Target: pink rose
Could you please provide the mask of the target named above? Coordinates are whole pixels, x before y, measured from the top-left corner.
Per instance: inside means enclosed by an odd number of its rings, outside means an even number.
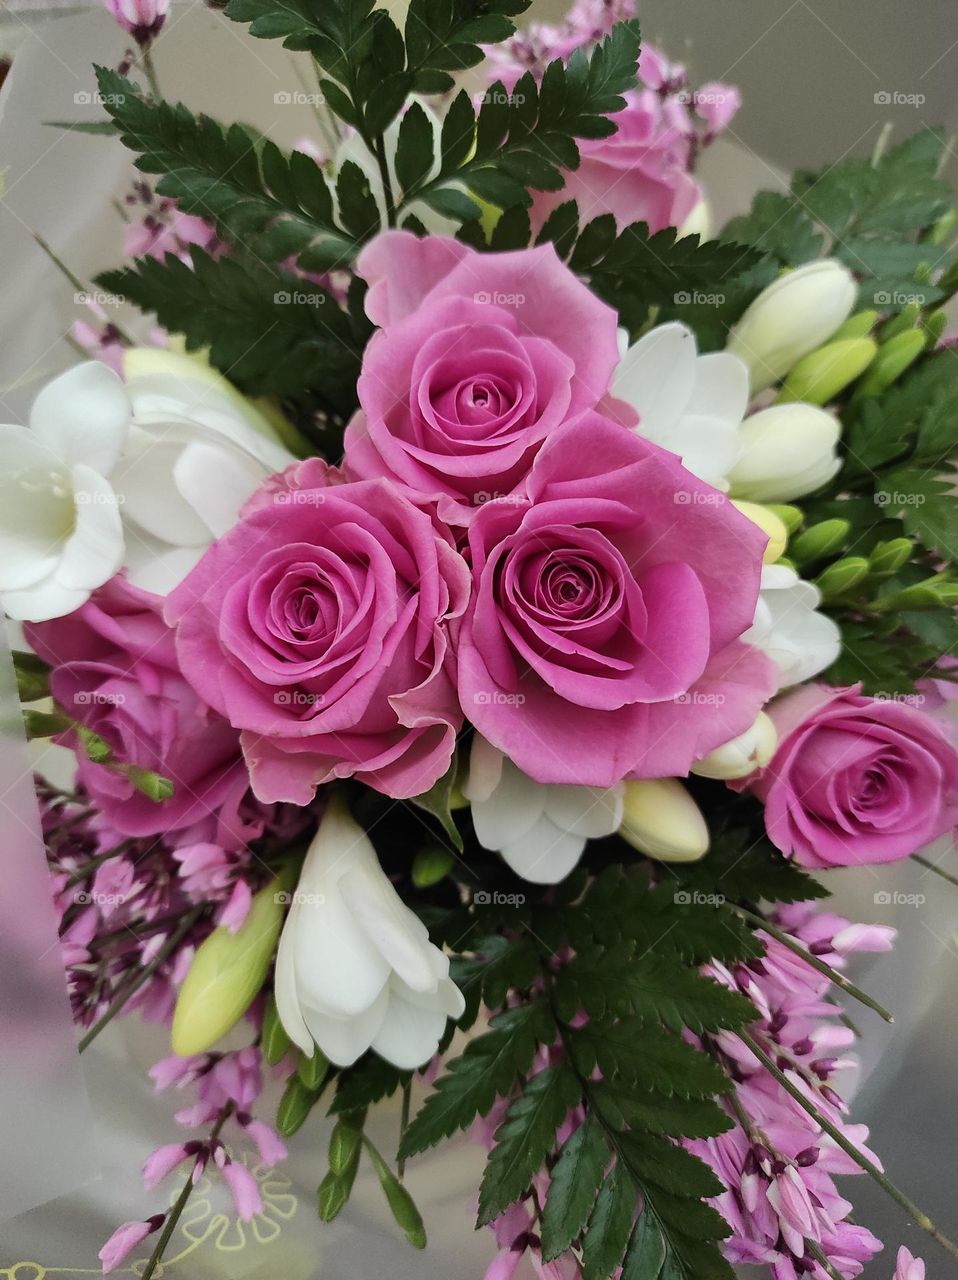
[[[570,199],[576,199],[581,225],[602,214],[613,213],[620,229],[634,222],[645,221],[653,233],[669,226],[681,226],[700,198],[699,186],[689,172],[695,130],[685,101],[648,89],[635,89],[624,94],[627,106],[610,117],[618,132],[601,139],[579,139],[580,167],[565,174],[565,186],[558,191],[536,193],[534,207],[537,223],[541,225],[556,206]]]
[[[439,519],[454,526],[468,524],[488,499],[514,493],[522,484],[538,449],[550,434],[601,401],[618,358],[615,313],[593,295],[559,260],[551,244],[513,253],[479,253],[454,240],[437,237],[421,240],[405,232],[389,232],[377,238],[360,256],[357,269],[370,283],[365,309],[381,329],[368,344],[358,388],[361,408],[346,433],[346,468],[354,478],[390,477],[418,504],[435,503]]]
[[[382,480],[280,490],[271,505],[248,512],[205,556],[168,599],[167,617],[178,626],[177,648],[183,671],[198,693],[239,729],[254,792],[261,801],[307,804],[319,783],[354,775],[377,791],[405,798],[429,789],[448,767],[462,716],[457,703],[447,624],[464,609],[469,575],[462,558],[436,533],[430,519]]]
[[[774,702],[769,710],[779,732],[779,746],[770,764],[750,782],[751,789],[765,804],[765,824],[770,839],[784,853],[805,866],[817,868],[878,863],[904,858],[950,829],[958,819],[958,752],[929,715],[901,702],[861,696],[858,685],[845,689],[809,684]]]
[[[493,501],[483,508],[468,532],[475,587],[459,641],[460,701],[479,732],[537,781],[607,787],[624,778],[684,775],[694,760],[746,729],[776,684],[770,662],[737,638],[750,626],[758,593],[764,534],[734,509],[726,497],[686,471],[675,457],[607,419],[593,415],[552,435],[539,454],[527,481],[527,497]]]
[[[53,669],[50,686],[55,699],[73,719],[105,738],[116,760],[164,775],[175,783],[175,795],[159,804],[140,793],[123,773],[112,767],[91,762],[81,748],[77,750],[77,779],[114,830],[129,837],[179,831],[211,816],[221,805],[235,805],[247,786],[237,732],[199,699],[179,671],[173,634],[161,618],[162,599],[116,577],[99,590],[85,605],[66,617],[27,626],[25,630],[31,646]],[[67,744],[77,745],[70,733]]]

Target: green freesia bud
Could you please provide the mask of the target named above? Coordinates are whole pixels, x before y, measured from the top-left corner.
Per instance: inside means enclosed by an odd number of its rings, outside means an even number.
[[[879,574],[891,575],[898,571],[909,559],[914,548],[910,539],[902,537],[885,542],[878,543],[869,554],[869,562],[872,575]]]
[[[297,1066],[297,1074],[306,1088],[312,1091],[316,1091],[320,1089],[329,1071],[329,1061],[316,1045],[310,1058],[301,1054]]]
[[[268,1065],[275,1066],[284,1058],[289,1051],[291,1043],[279,1018],[275,997],[271,995],[264,1011],[261,1038],[261,1050]]]
[[[935,348],[943,335],[947,325],[947,313],[940,308],[926,316],[922,332],[925,336],[926,349],[931,350]]]
[[[77,724],[74,729],[86,755],[93,763],[106,764],[112,760],[112,752],[107,742],[99,735],[82,725]]]
[[[301,1128],[322,1093],[307,1089],[295,1073],[288,1081],[277,1110],[276,1125],[277,1131],[284,1137],[291,1137]]]
[[[336,1176],[341,1177],[355,1167],[359,1160],[363,1134],[361,1125],[353,1124],[343,1118],[335,1126],[331,1135],[328,1150],[328,1158],[330,1169]]]
[[[454,856],[447,850],[438,845],[419,850],[414,859],[411,873],[413,883],[417,889],[427,889],[444,879],[454,864]]]
[[[367,1140],[366,1147],[394,1218],[409,1242],[417,1249],[425,1248],[427,1241],[425,1229],[421,1215],[408,1191],[400,1182],[373,1146]]]
[[[892,317],[883,325],[879,335],[882,346],[899,334],[914,328],[920,317],[922,308],[920,303],[912,302],[904,306],[897,316]]]
[[[879,395],[904,373],[925,348],[925,336],[921,330],[910,329],[897,335],[881,346],[876,356],[859,385],[856,395],[862,397]]]
[[[318,1215],[321,1221],[328,1223],[335,1219],[348,1201],[352,1186],[352,1180],[336,1174],[331,1169],[323,1179],[318,1190]]]
[[[254,896],[245,921],[235,933],[223,926],[216,928],[197,950],[177,998],[172,1027],[172,1049],[178,1056],[192,1056],[206,1051],[228,1032],[243,1015],[262,986],[275,950],[283,918],[283,899],[288,877],[275,878]]]
[[[170,780],[157,773],[132,765],[120,766],[123,772],[139,792],[156,803],[160,803],[172,797],[175,792],[175,784]]]
[[[801,527],[804,521],[804,514],[798,507],[789,504],[767,503],[767,508],[780,519],[785,526],[788,537],[791,538]]]
[[[930,228],[926,238],[929,243],[940,246],[944,244],[949,240],[958,220],[958,210],[951,208]]]
[[[880,605],[883,611],[916,611],[952,607],[958,604],[958,582],[953,582],[935,579],[930,579],[923,582],[912,585],[882,599]]]
[[[836,331],[833,336],[832,341],[838,341],[849,338],[858,338],[868,336],[879,315],[878,311],[866,309],[858,312],[849,317]]]
[[[769,537],[763,556],[763,564],[772,564],[783,554],[788,540],[788,531],[782,520],[766,505],[740,500],[733,500],[732,505],[761,529]]]
[[[851,527],[850,522],[844,519],[835,518],[820,522],[811,526],[793,540],[789,547],[790,557],[796,565],[802,566],[814,561],[835,554],[846,544]]]
[[[861,337],[833,341],[804,357],[790,372],[777,398],[778,402],[801,401],[818,405],[828,404],[846,387],[861,376],[874,358],[879,346],[870,338]]]
[[[864,579],[869,570],[869,561],[863,557],[846,557],[831,564],[819,575],[815,582],[825,599],[835,598],[849,591]]]
[[[36,701],[49,696],[49,685],[50,667],[33,653],[22,651],[14,651],[12,655],[20,701],[24,703]]]
[[[43,712],[27,708],[23,713],[23,722],[27,738],[31,740],[53,737],[69,730],[71,726],[70,720],[59,712]]]

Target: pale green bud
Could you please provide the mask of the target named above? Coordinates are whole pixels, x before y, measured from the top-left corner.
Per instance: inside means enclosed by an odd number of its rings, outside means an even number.
[[[790,372],[777,398],[777,402],[803,401],[818,405],[828,404],[847,386],[861,376],[874,358],[879,346],[872,340],[864,337],[833,341],[804,357]]]
[[[769,503],[765,505],[767,510],[778,516],[786,528],[788,537],[791,538],[801,527],[804,521],[804,513],[797,507],[789,504]]]
[[[301,1128],[320,1096],[320,1092],[308,1090],[295,1073],[288,1081],[277,1110],[276,1127],[281,1136],[290,1137]]]
[[[198,948],[179,992],[174,1012],[171,1038],[173,1051],[180,1056],[190,1056],[205,1052],[228,1032],[244,1014],[261,988],[274,953],[283,919],[284,879],[277,877],[254,895],[246,919],[235,933],[224,926],[217,927]]]
[[[329,1061],[315,1044],[312,1055],[308,1057],[301,1054],[297,1064],[297,1074],[306,1088],[315,1091],[320,1089],[329,1071]]]
[[[793,540],[789,548],[790,558],[798,565],[804,565],[816,560],[822,559],[839,551],[847,542],[851,526],[849,520],[833,518],[811,526]]]
[[[876,356],[859,385],[856,395],[861,397],[874,396],[882,393],[911,366],[925,348],[925,337],[922,330],[910,329],[897,335],[881,346]]]
[[[939,308],[926,317],[922,331],[925,337],[925,345],[928,350],[934,349],[942,337],[947,326],[947,314],[944,309]]]
[[[414,886],[419,889],[426,889],[436,884],[446,877],[454,864],[454,856],[447,850],[437,845],[418,851],[414,858],[411,875]]]
[[[788,540],[788,533],[785,525],[779,516],[767,506],[745,501],[733,500],[732,505],[761,529],[769,537],[763,556],[763,564],[772,564],[783,554]]]
[[[275,997],[271,995],[264,1010],[261,1038],[261,1050],[268,1065],[275,1066],[284,1058],[289,1051],[291,1043],[279,1017]]]
[[[169,779],[157,773],[131,765],[118,766],[125,775],[139,792],[156,803],[161,803],[175,795],[175,784]]]
[[[839,597],[852,589],[866,577],[870,568],[868,560],[863,557],[847,557],[830,564],[815,581],[824,599]]]
[[[865,337],[869,335],[879,315],[878,311],[865,309],[853,314],[836,330],[831,341],[837,341],[849,338],[856,338]]]
[[[891,318],[883,325],[879,334],[879,339],[882,346],[899,334],[914,328],[921,314],[922,306],[919,302],[912,302],[905,305],[897,315]]]
[[[631,846],[649,857],[666,862],[692,862],[702,858],[709,848],[709,836],[704,816],[682,783],[675,778],[626,781],[623,815],[619,833]]]
[[[911,540],[905,537],[877,543],[869,555],[870,573],[890,575],[895,573],[910,559],[913,549]]]
[[[36,701],[49,696],[49,683],[50,667],[34,654],[26,651],[14,651],[12,655],[20,701],[24,703]]]
[[[813,492],[833,477],[841,466],[836,450],[842,426],[836,416],[817,406],[797,402],[772,406],[744,419],[739,432],[740,456],[728,474],[731,497],[761,503],[786,502]]]

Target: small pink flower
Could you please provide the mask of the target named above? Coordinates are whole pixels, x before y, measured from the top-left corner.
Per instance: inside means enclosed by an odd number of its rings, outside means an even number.
[[[272,1167],[286,1158],[288,1154],[287,1148],[278,1135],[269,1125],[260,1120],[252,1119],[244,1127],[246,1132],[255,1145],[262,1161]]]
[[[233,1161],[230,1161],[222,1166],[221,1172],[229,1187],[239,1218],[243,1221],[249,1221],[263,1210],[262,1200],[256,1180],[246,1167]]]
[[[192,1154],[186,1143],[174,1143],[162,1146],[153,1152],[146,1161],[143,1167],[143,1175],[144,1183],[147,1189],[153,1189],[170,1173]]]
[[[125,1259],[144,1239],[158,1228],[164,1219],[164,1215],[158,1215],[146,1221],[135,1221],[127,1222],[118,1227],[100,1250],[98,1256],[102,1263],[102,1270],[105,1275],[120,1265]]]
[[[925,1280],[925,1266],[924,1261],[912,1255],[905,1246],[901,1246],[898,1251],[895,1271],[893,1280]]]
[[[132,36],[141,47],[149,45],[158,33],[162,26],[170,6],[170,0],[103,0],[105,6],[122,28]]]
[[[247,917],[252,901],[252,893],[249,885],[244,880],[238,880],[234,886],[229,899],[223,907],[219,914],[217,923],[227,928],[230,932],[235,933],[240,929]]]

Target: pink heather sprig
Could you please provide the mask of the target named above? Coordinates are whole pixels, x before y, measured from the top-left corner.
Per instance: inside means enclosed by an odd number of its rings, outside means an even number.
[[[733,1265],[768,1265],[775,1280],[829,1280],[829,1274],[816,1255],[818,1251],[844,1280],[854,1280],[882,1245],[868,1230],[847,1220],[853,1206],[838,1193],[833,1177],[863,1171],[776,1082],[734,1034],[726,1031],[700,1046],[719,1058],[737,1087],[728,1111],[736,1127],[715,1138],[682,1142],[712,1168],[727,1189],[712,1202],[733,1230],[723,1247]],[[831,981],[774,938],[764,934],[765,957],[732,968],[712,963],[705,972],[753,1002],[759,1017],[752,1031],[817,1109],[868,1159],[880,1168],[877,1158],[866,1146],[867,1127],[846,1121],[847,1106],[837,1084],[856,1034],[841,1021],[841,1010],[829,1000]],[[543,1260],[538,1229],[540,1211],[549,1191],[549,1174],[543,1171],[534,1182],[534,1196],[512,1207],[492,1224],[498,1249],[484,1280],[510,1280],[525,1259],[536,1276],[559,1280],[581,1274],[572,1253],[550,1263]],[[890,950],[895,931],[884,927],[853,924],[838,915],[805,904],[779,908],[770,922],[838,972],[852,953]],[[501,1099],[477,1129],[488,1147],[509,1103]],[[923,1271],[909,1272],[911,1255],[903,1251],[894,1280],[923,1280]],[[531,1071],[536,1075],[563,1054],[560,1047],[540,1051]],[[585,1119],[581,1109],[571,1114],[558,1142]]]

